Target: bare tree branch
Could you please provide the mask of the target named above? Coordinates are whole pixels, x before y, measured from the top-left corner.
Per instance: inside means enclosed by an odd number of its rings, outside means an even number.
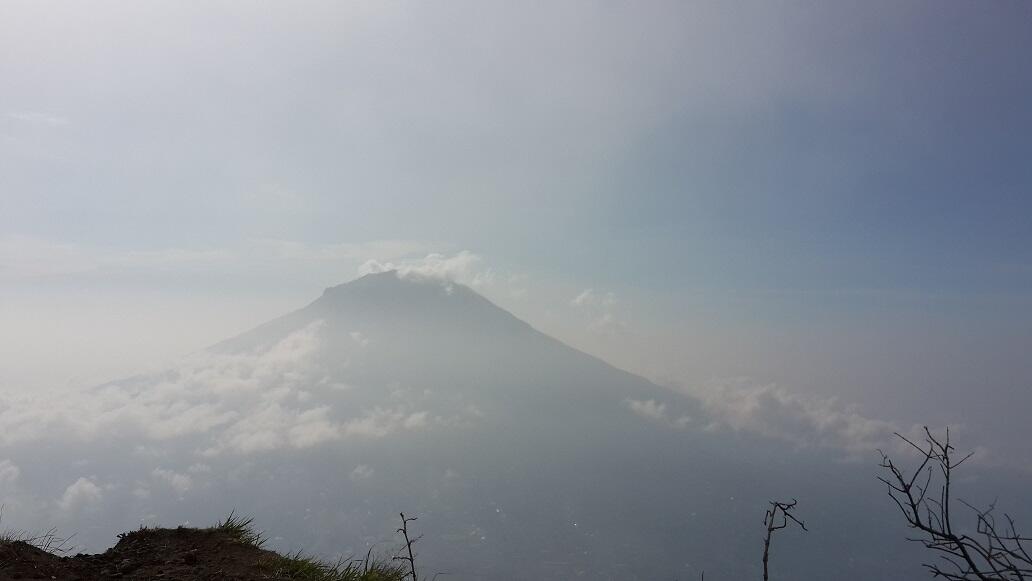
[[[764,519],[764,524],[766,527],[766,535],[764,539],[763,564],[763,577],[764,581],[768,581],[768,570],[770,546],[773,534],[775,531],[786,528],[791,520],[806,532],[807,529],[804,522],[796,518],[792,513],[798,502],[794,499],[790,502],[770,501],[771,508],[766,511]]]
[[[397,555],[394,559],[408,562],[410,572],[405,576],[410,576],[412,581],[418,581],[417,571],[416,569],[414,555],[412,547],[421,537],[411,538],[409,532],[408,524],[418,519],[415,517],[405,517],[404,513],[400,513],[401,523],[401,527],[397,529],[398,533],[402,534],[405,541],[405,549],[407,554]]]
[[[944,438],[937,437],[925,426],[924,442],[919,444],[897,433],[897,437],[917,451],[922,459],[910,477],[883,452],[881,466],[888,474],[879,478],[887,487],[888,494],[903,515],[909,527],[919,534],[907,540],[919,542],[939,556],[937,561],[925,564],[933,576],[952,581],[1021,581],[1032,579],[1032,562],[1027,545],[1032,539],[1019,533],[1012,518],[1004,513],[1004,524],[999,527],[995,515],[995,501],[985,509],[979,509],[962,500],[956,501],[974,513],[976,526],[972,535],[961,528],[955,528],[952,509],[954,503],[952,487],[953,471],[971,457],[971,452],[957,460],[947,427]]]

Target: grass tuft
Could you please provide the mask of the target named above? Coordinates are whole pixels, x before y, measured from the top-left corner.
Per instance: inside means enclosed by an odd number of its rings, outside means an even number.
[[[229,515],[222,521],[218,522],[212,529],[226,534],[240,543],[262,549],[267,540],[264,532],[255,530],[253,526],[254,517],[241,517],[236,515],[235,511],[231,511]]]
[[[280,556],[267,564],[273,576],[279,578],[303,581],[402,581],[408,576],[402,567],[389,560],[383,560],[370,556],[365,559],[343,559],[334,564],[325,563],[299,551],[285,556]]]
[[[22,542],[49,553],[61,556],[66,554],[71,551],[70,542],[73,537],[63,537],[58,535],[56,527],[40,533],[33,534],[23,531],[15,531],[7,530],[0,534],[0,544],[4,544],[18,542]]]
[[[371,550],[365,559],[340,559],[334,564],[325,562],[299,551],[285,555],[269,553],[269,557],[262,560],[260,564],[273,578],[303,581],[402,581],[409,576],[403,567],[389,558],[385,559],[372,555]],[[267,541],[264,532],[255,530],[253,517],[240,517],[233,511],[223,520],[217,523],[211,530],[222,532],[238,542],[261,549]]]

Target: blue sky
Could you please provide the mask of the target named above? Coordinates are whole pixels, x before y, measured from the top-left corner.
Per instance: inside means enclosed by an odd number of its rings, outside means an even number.
[[[638,371],[691,383],[732,374],[861,403],[875,416],[898,414],[917,422],[928,394],[949,395],[932,420],[961,421],[972,382],[995,396],[975,421],[984,422],[1003,402],[1026,396],[1032,375],[1018,346],[1032,327],[1032,143],[1032,5],[1017,2],[713,3],[566,3],[544,7],[476,2],[441,5],[309,3],[292,10],[214,2],[205,5],[7,2],[0,11],[0,275],[4,288],[3,343],[32,363],[0,380],[34,386],[65,376],[117,373],[121,338],[145,325],[176,329],[176,339],[141,341],[133,354],[149,362],[210,343],[317,294],[322,286],[352,278],[364,260],[395,261],[468,251],[497,276],[483,292],[551,333]],[[73,352],[98,324],[110,328],[101,344],[64,371],[46,363],[46,332],[62,334]],[[606,306],[621,331],[603,333],[569,302],[588,288],[618,297]],[[53,301],[75,306],[51,322]]]

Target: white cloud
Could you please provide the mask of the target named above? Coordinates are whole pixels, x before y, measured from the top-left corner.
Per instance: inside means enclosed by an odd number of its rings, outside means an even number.
[[[743,430],[786,441],[801,447],[830,447],[840,449],[849,454],[865,455],[879,448],[887,449],[896,447],[894,433],[911,432],[915,427],[905,428],[892,423],[863,416],[854,409],[842,406],[834,399],[801,396],[772,384],[759,385],[743,380],[728,380],[712,383],[700,389],[693,389],[688,392],[700,400],[710,420],[709,429],[729,428],[735,430]]]
[[[400,277],[428,278],[460,283],[475,287],[484,285],[492,281],[494,276],[490,270],[481,269],[482,257],[466,250],[451,256],[435,253],[429,254],[422,258],[405,260],[396,262],[383,262],[373,259],[367,261],[358,268],[359,275],[392,271],[396,271]]]
[[[349,478],[354,482],[359,482],[371,478],[375,473],[374,469],[364,464],[359,464],[350,472]]]
[[[628,404],[633,412],[647,418],[657,420],[666,418],[666,403],[658,403],[651,399],[643,401],[633,400],[628,400]]]
[[[572,305],[578,307],[610,307],[616,304],[616,298],[613,292],[600,293],[591,288],[587,288],[570,301]]]
[[[83,443],[120,436],[160,442],[191,441],[201,455],[208,458],[228,453],[247,455],[289,448],[302,449],[350,438],[382,438],[398,432],[419,430],[448,422],[424,410],[409,409],[407,405],[369,408],[352,417],[341,417],[314,392],[340,393],[340,388],[327,382],[328,372],[316,355],[322,344],[323,321],[315,321],[265,348],[243,353],[222,353],[207,351],[192,355],[168,371],[109,384],[94,389],[41,397],[11,396],[0,402],[0,445],[14,445],[55,437]],[[189,476],[158,469],[150,475],[165,480],[181,493],[189,487]],[[363,335],[351,336],[360,344],[367,341]]]
[[[189,475],[178,473],[169,469],[156,468],[151,473],[154,478],[167,484],[175,491],[181,495],[189,491],[193,486],[193,479]]]
[[[341,438],[341,430],[339,425],[327,419],[329,408],[325,406],[304,411],[298,414],[294,425],[289,429],[288,438],[292,446],[299,448],[306,448]]]
[[[666,403],[659,403],[652,399],[646,400],[636,400],[630,399],[625,402],[633,412],[647,419],[675,429],[682,429],[688,426],[691,422],[691,418],[687,416],[680,416],[675,419],[669,416]]]
[[[408,413],[400,409],[395,410],[379,408],[374,408],[361,417],[344,423],[342,427],[344,436],[352,436],[374,438],[381,438],[402,430],[413,430],[426,428],[428,413],[424,411]]]
[[[285,399],[305,386],[318,383],[324,372],[310,361],[320,343],[321,321],[316,321],[263,350],[249,353],[229,354],[202,352],[189,357],[167,372],[105,385],[95,389],[42,396],[8,396],[0,409],[0,443],[7,444],[36,440],[56,434],[82,441],[122,432],[134,432],[154,441],[220,432],[250,443],[239,447],[256,448],[262,429],[275,428],[275,438],[266,437],[265,442],[284,437],[291,426],[310,424],[314,416],[301,410],[281,410],[278,399]]]
[[[74,512],[94,506],[102,500],[103,496],[103,489],[91,478],[81,477],[68,486],[57,503],[60,509],[66,512]]]
[[[446,290],[450,293],[452,289],[447,283],[458,283],[466,285],[490,297],[522,301],[528,297],[528,277],[524,274],[508,272],[485,266],[482,256],[464,249],[453,255],[434,253],[428,254],[420,258],[411,258],[395,261],[368,260],[359,267],[357,272],[359,276],[369,274],[396,271],[401,278],[427,279],[446,283]]]
[[[424,411],[420,411],[409,415],[405,418],[402,424],[404,428],[409,430],[425,428],[427,425],[428,412]]]
[[[616,295],[611,292],[600,292],[588,287],[570,301],[570,305],[588,317],[586,327],[589,332],[604,335],[616,335],[626,332],[627,326],[616,313],[618,302]]]
[[[19,467],[9,460],[5,459],[6,460],[0,460],[0,485],[15,483],[19,478],[21,474]]]

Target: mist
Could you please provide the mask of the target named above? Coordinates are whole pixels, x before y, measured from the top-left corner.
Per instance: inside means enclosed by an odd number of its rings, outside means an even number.
[[[1032,131],[1028,5],[872,2],[857,6],[746,2],[567,3],[543,7],[484,2],[271,5],[12,1],[0,7],[0,477],[1,529],[67,531],[79,550],[104,551],[121,531],[146,526],[208,526],[231,512],[253,515],[277,551],[304,548],[325,559],[396,543],[397,512],[417,515],[425,571],[472,579],[745,578],[759,574],[760,522],[770,500],[795,498],[811,532],[784,531],[774,561],[785,578],[911,579],[928,559],[879,481],[881,452],[913,460],[897,435],[920,438],[926,425],[975,455],[958,472],[958,498],[1028,515],[1032,400],[1032,241],[1028,134]]]

